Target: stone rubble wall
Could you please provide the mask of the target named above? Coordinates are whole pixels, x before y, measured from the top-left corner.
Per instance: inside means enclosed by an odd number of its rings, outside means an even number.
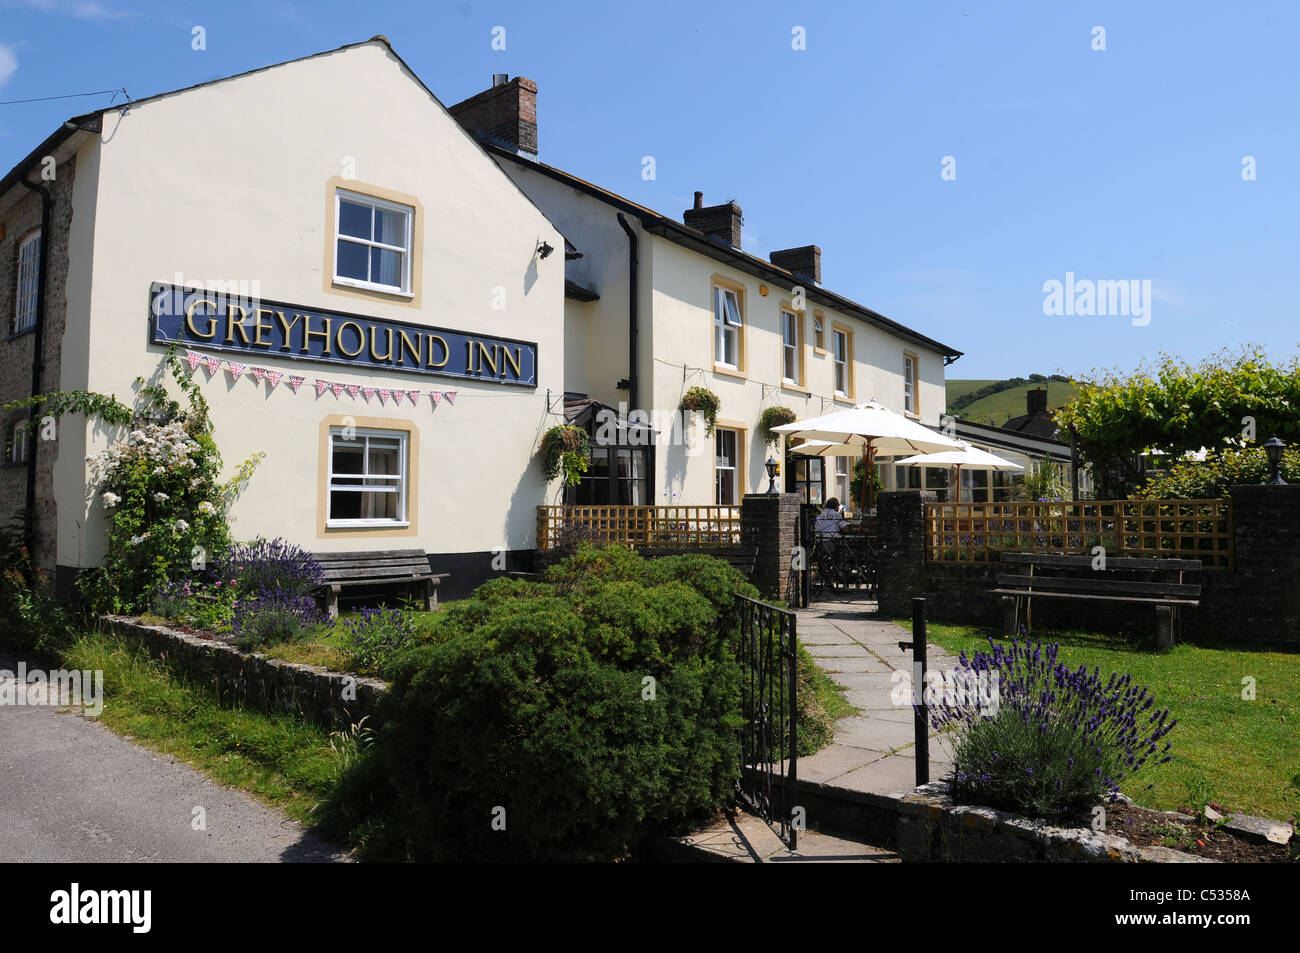
[[[155,658],[197,680],[215,683],[223,698],[232,698],[248,706],[264,710],[301,713],[326,726],[348,726],[365,720],[366,729],[378,728],[378,705],[388,685],[378,680],[241,652],[232,646],[159,625],[145,624],[124,616],[104,616],[103,621],[115,634],[139,640]]]

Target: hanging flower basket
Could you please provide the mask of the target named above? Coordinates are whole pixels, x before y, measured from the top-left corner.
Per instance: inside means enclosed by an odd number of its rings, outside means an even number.
[[[565,486],[576,486],[588,468],[590,457],[590,445],[588,436],[584,430],[572,425],[556,425],[543,435],[540,450],[544,470],[548,483],[563,474]]]
[[[679,410],[702,413],[706,423],[705,436],[712,436],[714,432],[720,403],[718,395],[703,386],[695,386],[686,391],[679,406]]]
[[[760,416],[759,427],[768,448],[775,448],[783,435],[774,431],[773,428],[793,423],[796,419],[796,413],[789,407],[769,407],[764,410]]]

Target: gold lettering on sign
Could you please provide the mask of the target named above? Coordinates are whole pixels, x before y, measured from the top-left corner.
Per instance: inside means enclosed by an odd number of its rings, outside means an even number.
[[[186,309],[185,321],[187,330],[195,336],[204,339],[214,338],[217,319],[215,315],[216,306],[215,302],[209,299],[196,297],[190,303]],[[207,315],[210,319],[207,334],[201,332],[193,325],[194,310],[199,304],[205,304],[212,308],[212,315]]]
[[[516,379],[521,378],[522,348],[516,347],[513,358],[508,347],[503,347],[503,352],[504,358],[501,370],[501,376],[505,376],[506,369],[505,362],[508,362],[513,368]]]
[[[247,310],[238,304],[227,304],[226,340],[227,343],[234,343],[234,331],[237,329],[245,347],[250,343],[244,324],[248,316]],[[239,319],[235,320],[234,313],[237,309],[240,313]]]
[[[392,361],[392,328],[386,328],[382,329],[386,332],[387,350],[383,355],[377,354],[376,343],[376,331],[380,329],[373,324],[370,329],[370,355],[373,361]]]
[[[467,354],[466,373],[475,373],[474,362],[474,357],[473,342],[468,339],[467,338],[465,343]]]
[[[273,342],[263,339],[263,331],[273,331],[273,326],[270,322],[264,323],[261,321],[263,315],[269,315],[273,313],[270,309],[262,308],[257,308],[255,315],[255,332],[253,345],[261,347],[271,347]]]
[[[338,327],[335,337],[335,345],[339,353],[350,358],[358,356],[365,348],[365,332],[358,323],[351,321],[346,321]],[[354,328],[357,336],[357,347],[353,352],[345,349],[342,339],[343,331],[349,327]]]
[[[449,358],[449,348],[445,339],[438,335],[428,334],[426,336],[428,340],[428,349],[427,353],[428,357],[426,367],[433,368],[440,368],[446,365]],[[436,342],[442,347],[442,361],[434,363],[434,342]]]
[[[275,314],[282,328],[283,334],[283,341],[280,350],[285,351],[291,351],[291,338],[292,330],[304,316],[300,314],[295,314],[292,321],[286,321],[283,312],[275,310]]]
[[[487,346],[481,342],[477,342],[477,347],[479,370],[481,373],[485,364],[489,367],[494,375],[497,373],[497,369],[495,348],[500,346],[494,344],[494,350],[489,352]]]
[[[418,367],[424,358],[422,354],[423,342],[421,337],[417,331],[414,341],[409,337],[405,330],[397,329],[400,337],[399,346],[399,352],[396,363],[403,364],[408,349],[414,358],[415,366]]]
[[[312,337],[318,337],[322,339],[324,345],[321,356],[328,356],[332,353],[330,347],[331,341],[331,318],[322,316],[322,320],[324,327],[324,331],[313,331],[310,327],[310,318],[304,315],[304,328],[302,352],[308,354]]]

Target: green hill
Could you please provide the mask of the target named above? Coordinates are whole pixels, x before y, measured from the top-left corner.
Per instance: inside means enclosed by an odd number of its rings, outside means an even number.
[[[946,399],[949,406],[955,400],[983,387],[1000,383],[997,379],[978,380],[973,379],[965,380],[946,380]]]
[[[1023,415],[1026,411],[1026,391],[1038,386],[1047,388],[1047,408],[1054,409],[1070,401],[1077,392],[1078,386],[1068,381],[1046,379],[1038,382],[966,380],[950,380],[946,382],[946,391],[950,413],[962,419],[1001,426],[1011,417]],[[993,388],[1000,383],[1004,385],[970,403],[959,400],[964,396],[968,396],[981,389]],[[954,409],[954,400],[959,405]]]

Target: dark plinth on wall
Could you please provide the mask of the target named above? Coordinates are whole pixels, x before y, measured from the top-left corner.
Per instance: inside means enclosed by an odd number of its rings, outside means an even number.
[[[791,568],[794,551],[797,541],[800,495],[792,493],[773,494],[748,494],[743,497],[741,511],[741,526],[742,545],[757,547],[757,557],[752,581],[764,597],[780,602],[791,601],[796,593],[796,582]]]

